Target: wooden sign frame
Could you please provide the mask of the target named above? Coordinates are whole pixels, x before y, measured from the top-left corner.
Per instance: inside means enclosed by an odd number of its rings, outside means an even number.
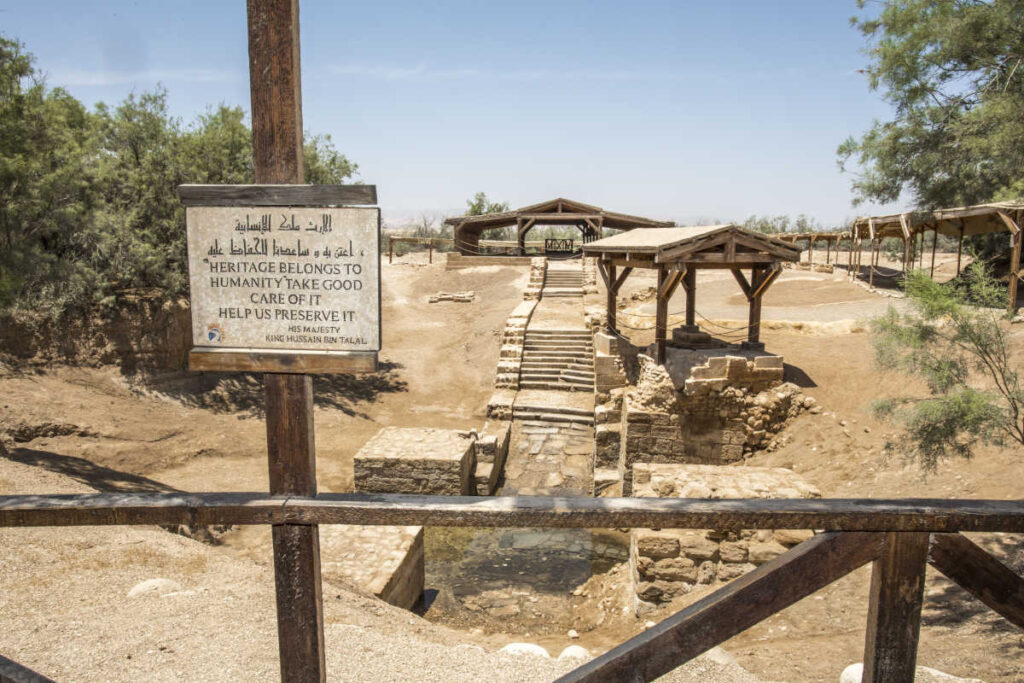
[[[298,374],[351,374],[376,372],[379,350],[353,351],[267,349],[252,347],[219,348],[193,346],[189,353],[189,369],[195,371],[256,372]],[[376,186],[370,185],[317,185],[256,184],[252,185],[181,185],[178,189],[180,199],[186,207],[376,208],[377,200]],[[380,255],[379,244],[381,232],[380,212],[377,208],[377,308],[378,340],[381,334]]]

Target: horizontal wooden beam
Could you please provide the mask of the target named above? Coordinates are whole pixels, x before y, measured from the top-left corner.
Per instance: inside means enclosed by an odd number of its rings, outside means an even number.
[[[258,185],[179,185],[178,192],[182,203],[187,206],[322,206],[377,205],[376,185],[284,185],[262,184]]]
[[[846,533],[825,533],[805,542],[753,571],[730,582],[724,587],[559,679],[558,683],[589,683],[650,681],[657,678],[878,557],[881,552],[882,534],[859,532]]]
[[[227,349],[215,349],[193,348],[189,354],[189,370],[196,371],[260,372],[306,374],[360,374],[376,372],[378,355],[377,351],[256,351],[250,352]]]
[[[394,525],[595,528],[794,529],[897,531],[987,531],[1024,532],[1024,502],[1003,500],[900,499],[737,499],[731,500],[604,498],[423,496],[396,494],[320,494],[314,497],[276,497],[254,493],[112,493],[69,495],[26,495],[0,496],[0,526],[39,526],[184,524],[259,524],[280,523]]]

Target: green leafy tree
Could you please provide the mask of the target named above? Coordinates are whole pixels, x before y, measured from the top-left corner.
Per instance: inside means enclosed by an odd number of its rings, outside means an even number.
[[[910,272],[905,283],[911,310],[902,314],[891,306],[885,315],[871,322],[877,361],[884,367],[900,370],[923,379],[929,393],[925,398],[902,397],[876,402],[876,413],[904,424],[905,432],[889,446],[917,460],[927,469],[935,469],[942,459],[951,455],[971,457],[977,444],[1011,441],[1024,446],[1024,388],[1010,356],[1006,323],[993,311],[971,306],[969,302],[1000,306],[1003,290],[978,261],[969,267],[970,287],[937,284],[922,271]]]
[[[62,301],[79,297],[96,286],[96,278],[89,268],[95,234],[90,228],[91,213],[96,199],[90,182],[94,174],[93,119],[81,104],[62,89],[47,90],[21,44],[0,36],[0,309],[31,294],[33,305],[40,305],[43,299]]]
[[[841,168],[856,164],[862,171],[852,183],[858,201],[894,202],[906,191],[920,208],[964,205],[1024,196],[1024,33],[1024,3],[1017,0],[886,0],[878,13],[851,20],[869,41],[867,74],[871,89],[879,90],[894,109],[893,121],[877,121],[860,139],[849,138],[838,148]],[[858,0],[862,9],[868,3]]]
[[[506,202],[491,202],[485,192],[477,192],[472,199],[467,200],[467,210],[464,215],[470,216],[504,212],[509,210],[509,204]]]

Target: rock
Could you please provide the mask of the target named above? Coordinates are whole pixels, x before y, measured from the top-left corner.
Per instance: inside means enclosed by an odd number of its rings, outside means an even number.
[[[717,567],[715,563],[711,561],[705,561],[699,566],[697,576],[697,583],[702,584],[710,584],[715,580],[717,573]]]
[[[753,543],[749,546],[748,557],[750,562],[756,565],[759,565],[769,561],[782,554],[787,550],[783,545],[773,542],[768,543]]]
[[[720,555],[722,562],[731,563],[742,563],[746,561],[748,553],[746,545],[725,541],[720,546]]]
[[[717,578],[721,581],[728,581],[739,577],[755,569],[755,565],[751,564],[728,564],[722,563],[718,569]]]
[[[133,598],[149,594],[153,594],[164,595],[181,591],[181,585],[172,580],[164,578],[154,578],[143,581],[137,584],[127,593],[127,597]]]
[[[516,656],[524,656],[522,655],[550,658],[548,651],[541,646],[530,643],[511,643],[506,645],[499,650],[499,654],[506,654]]]
[[[810,530],[775,530],[774,533],[775,540],[779,543],[788,546],[796,545],[812,538],[815,534]]]
[[[579,637],[579,633],[574,629],[570,629],[567,634],[567,636],[571,639],[578,639]]]
[[[917,666],[914,679],[916,683],[985,683],[981,680],[974,678],[962,678],[927,667]],[[861,683],[863,671],[863,663],[849,665],[841,674],[838,683]]]
[[[589,651],[582,647],[577,645],[570,645],[563,650],[558,656],[559,661],[573,660],[574,661],[585,661],[591,658]]]
[[[723,666],[735,667],[739,667],[737,660],[727,651],[720,647],[716,646],[705,652],[703,656],[711,661]]]
[[[640,537],[637,541],[637,554],[655,559],[675,557],[679,554],[679,542],[676,537],[650,534]]]
[[[649,620],[645,622],[644,627],[645,629],[649,629],[654,627],[655,625],[656,627],[656,622]]]

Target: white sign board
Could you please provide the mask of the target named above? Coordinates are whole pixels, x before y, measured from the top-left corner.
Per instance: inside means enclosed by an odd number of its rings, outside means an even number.
[[[380,349],[380,215],[378,207],[347,208],[187,206],[186,214],[192,321],[194,346],[209,349],[288,351],[376,351]]]

